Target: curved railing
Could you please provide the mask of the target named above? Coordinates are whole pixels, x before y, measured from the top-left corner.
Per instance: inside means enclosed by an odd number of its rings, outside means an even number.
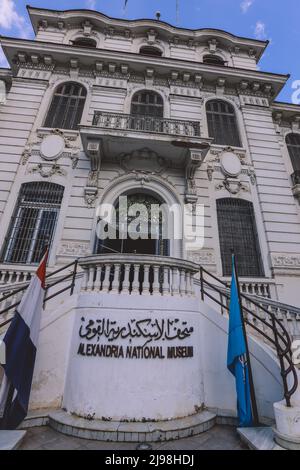
[[[97,255],[79,259],[79,264],[85,273],[84,280],[82,287],[82,291],[99,291],[116,293],[120,294],[163,295],[169,295],[194,296],[194,288],[193,277],[199,271],[199,267],[195,263],[175,258],[167,257],[133,254],[109,254],[105,255]]]
[[[240,295],[244,320],[246,324],[275,349],[278,357],[280,366],[283,383],[284,395],[287,406],[291,407],[291,397],[297,389],[298,383],[298,379],[296,370],[292,360],[292,347],[290,335],[282,323],[273,312],[262,305],[262,302],[242,293]],[[200,281],[201,297],[204,302],[206,296],[212,301],[220,306],[222,313],[229,311],[230,294],[228,283],[222,281],[212,274],[200,266]]]

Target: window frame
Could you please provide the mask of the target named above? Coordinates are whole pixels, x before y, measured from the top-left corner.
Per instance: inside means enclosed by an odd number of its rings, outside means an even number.
[[[230,250],[233,249],[236,256],[238,275],[242,278],[265,278],[265,272],[262,255],[261,247],[253,203],[245,199],[225,197],[217,199],[216,204],[216,212],[219,240],[220,253],[223,277],[231,277],[231,252],[226,246],[231,244]],[[251,245],[252,255],[244,258],[241,257],[241,254],[247,253],[246,246],[249,251]],[[240,241],[245,227],[247,227],[246,235],[241,244]],[[251,266],[247,260],[254,258],[256,263]],[[223,220],[228,223],[225,225],[231,224],[230,230],[222,224]],[[234,228],[233,220],[237,219],[238,226]],[[247,218],[250,218],[251,223],[246,226]],[[232,212],[226,209],[231,206]],[[251,240],[251,244],[249,242],[249,235]],[[245,218],[245,211],[249,211],[247,212]],[[253,272],[250,271],[253,267]],[[240,212],[237,210],[240,208]]]
[[[293,172],[300,172],[300,133],[293,132],[289,132],[285,137],[285,142],[293,170]],[[297,144],[294,144],[287,141],[292,137],[299,141],[298,142]],[[296,150],[295,155],[293,151],[294,147]]]
[[[1,262],[8,264],[22,264],[36,265],[39,263],[42,256],[44,238],[43,237],[43,230],[48,231],[49,238],[47,244],[50,248],[53,242],[65,191],[65,187],[57,183],[38,181],[23,183],[20,188],[15,208],[8,227],[6,236],[4,240],[1,256]],[[43,201],[39,200],[39,196],[41,197],[48,192],[49,196],[47,201]],[[49,216],[44,218],[46,213],[55,215],[52,220]],[[34,215],[30,214],[29,211],[35,211]],[[44,222],[46,222],[46,227],[42,227]],[[30,215],[25,215],[27,211]],[[23,233],[23,238],[20,237]],[[24,214],[24,221],[22,220]]]
[[[44,121],[43,127],[54,129],[60,129],[68,131],[77,131],[82,119],[87,98],[87,90],[85,86],[79,82],[73,81],[67,81],[58,85],[52,96]],[[64,89],[68,86],[72,86],[78,89],[78,94],[64,93]],[[72,103],[72,100],[76,100],[75,107]],[[64,104],[64,100],[67,100],[67,104]],[[71,110],[71,117],[68,115]],[[63,112],[59,111],[63,110]]]
[[[243,147],[242,142],[240,128],[236,111],[233,105],[225,100],[216,98],[214,99],[209,99],[206,103],[205,108],[208,136],[213,139],[212,145],[218,145],[241,148]],[[217,111],[208,108],[213,105],[219,108]],[[224,107],[225,111],[222,111],[222,107]]]

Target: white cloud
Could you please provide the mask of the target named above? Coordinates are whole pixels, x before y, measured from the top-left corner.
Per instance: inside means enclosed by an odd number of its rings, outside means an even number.
[[[254,2],[254,0],[243,0],[241,4],[240,5],[241,8],[243,13],[247,13],[247,12]]]
[[[86,4],[89,9],[94,10],[96,9],[96,2],[97,4],[96,0],[86,0]]]
[[[261,21],[257,21],[254,32],[255,38],[261,40],[265,40],[267,36],[266,31],[266,24]]]
[[[32,29],[30,27],[23,16],[18,13],[16,9],[16,5],[14,0],[0,0],[0,27],[6,30],[9,30],[16,27],[19,31],[22,38],[28,38]]]

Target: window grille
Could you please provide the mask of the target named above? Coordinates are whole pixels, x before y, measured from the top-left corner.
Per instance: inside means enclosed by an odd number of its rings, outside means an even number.
[[[33,183],[26,183],[22,185],[20,193],[5,244],[4,253],[2,257],[3,261],[8,263],[29,264],[34,264],[39,263],[47,245],[50,246],[58,217],[64,190],[62,186],[56,184],[43,182],[35,182]]]
[[[47,116],[45,123],[45,127],[63,129],[77,130],[81,120],[87,93],[85,87],[77,83],[67,82],[58,87],[53,97]]]
[[[295,171],[300,170],[300,134],[291,133],[286,136],[286,142],[289,153],[294,170]]]
[[[217,212],[223,272],[223,276],[231,276],[232,269],[231,260],[232,249],[236,256],[238,274],[242,277],[263,277],[264,275],[260,249],[259,244],[252,202],[231,198],[217,199]]]
[[[133,96],[131,108],[131,114],[135,115],[150,116],[159,117],[163,117],[164,113],[163,98],[157,93],[145,90],[137,93]]]
[[[235,113],[233,106],[230,104],[221,100],[211,100],[206,105],[208,128],[209,136],[214,138],[213,144],[227,145],[230,146],[241,147],[241,143],[238,130]]]

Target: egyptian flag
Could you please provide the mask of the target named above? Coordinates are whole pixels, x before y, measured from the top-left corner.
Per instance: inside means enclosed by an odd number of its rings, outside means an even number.
[[[5,374],[2,383],[0,391],[0,428],[9,430],[16,429],[27,415],[31,387],[36,356],[36,354],[45,289],[46,266],[48,254],[47,250],[34,277],[32,279],[15,313],[12,321],[7,331],[3,340],[6,348],[6,362],[3,366]]]

